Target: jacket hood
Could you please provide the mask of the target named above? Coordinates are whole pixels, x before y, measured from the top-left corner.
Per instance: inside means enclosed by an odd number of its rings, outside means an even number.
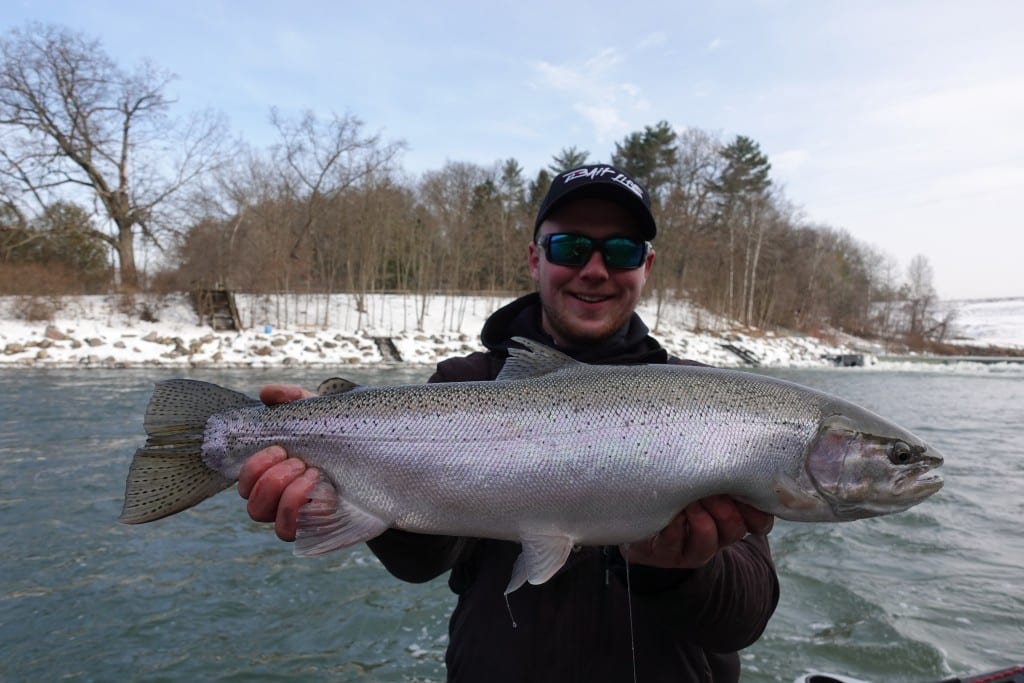
[[[512,336],[520,336],[530,338],[559,350],[573,358],[582,362],[604,364],[638,364],[667,362],[668,355],[656,340],[649,336],[649,329],[637,314],[633,313],[628,323],[610,338],[597,344],[574,348],[560,347],[543,329],[541,323],[541,303],[539,293],[535,292],[519,298],[499,309],[488,318],[482,330],[481,341],[487,349],[506,357]]]

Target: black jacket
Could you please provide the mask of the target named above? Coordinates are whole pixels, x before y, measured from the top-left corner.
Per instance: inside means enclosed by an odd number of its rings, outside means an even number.
[[[669,570],[630,565],[628,575],[632,596],[627,595],[627,569],[617,547],[585,547],[572,553],[565,565],[550,581],[538,586],[527,584],[510,595],[507,606],[503,593],[520,546],[516,542],[423,535],[391,530],[368,544],[394,576],[412,582],[428,581],[450,570],[449,585],[459,598],[450,622],[450,639],[446,660],[450,682],[632,681],[634,663],[639,681],[739,681],[738,650],[753,643],[762,633],[778,601],[779,586],[766,537],[753,535],[722,551],[705,567],[695,570]],[[489,352],[441,361],[431,381],[494,380],[504,363],[511,336],[522,336],[555,346],[541,328],[539,299],[536,294],[518,299],[489,317],[481,337]],[[627,327],[606,343],[581,350],[560,349],[579,360],[611,364],[686,363],[669,357],[636,314]]]

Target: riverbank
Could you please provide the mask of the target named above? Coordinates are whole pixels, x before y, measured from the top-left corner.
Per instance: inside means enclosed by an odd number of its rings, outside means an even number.
[[[0,296],[0,367],[86,368],[91,367],[240,367],[366,365],[393,362],[429,365],[447,357],[483,350],[477,335],[486,317],[510,299],[498,297],[376,295],[359,298],[349,295],[236,296],[241,331],[217,331],[201,323],[185,294],[139,296],[129,302],[118,296],[88,296],[45,299]],[[831,356],[864,352],[849,344],[810,337],[752,333],[726,329],[722,323],[682,303],[659,307],[651,300],[641,306],[640,313],[670,353],[719,366],[741,366],[752,362],[767,366],[807,366],[831,364]]]
[[[171,295],[139,295],[130,300],[117,296],[87,296],[52,298],[0,297],[0,367],[90,368],[135,367],[248,367],[366,365],[389,363],[432,365],[444,358],[483,350],[477,335],[486,317],[510,300],[506,297],[386,295],[236,295],[240,331],[216,331],[200,321],[187,295]],[[808,367],[833,365],[838,356],[861,358],[870,365],[886,350],[875,344],[837,334],[830,339],[737,329],[681,301],[662,305],[647,299],[638,311],[671,354],[718,366]],[[966,329],[998,331],[1000,344],[1024,339],[1013,324],[1024,330],[1024,319],[1004,304],[1000,309],[1012,324],[1009,330],[990,319],[967,318]],[[978,309],[991,316],[992,305],[987,303]],[[980,337],[966,339],[974,344],[985,343]]]

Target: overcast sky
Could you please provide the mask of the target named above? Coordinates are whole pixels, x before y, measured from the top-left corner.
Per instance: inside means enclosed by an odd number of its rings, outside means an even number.
[[[363,120],[368,131],[408,143],[401,165],[412,174],[441,168],[447,160],[486,164],[515,157],[531,177],[563,148],[574,146],[604,162],[624,136],[665,119],[679,130],[694,127],[717,133],[725,141],[740,133],[757,141],[773,163],[772,178],[809,221],[843,229],[906,265],[918,253],[929,258],[941,298],[1024,296],[1021,262],[1024,245],[1024,1],[831,0],[715,2],[444,2],[334,1],[218,2],[214,0],[47,2],[7,0],[0,23],[4,31],[32,20],[60,23],[99,39],[110,56],[126,68],[147,57],[179,77],[171,87],[181,112],[209,108],[223,111],[235,133],[257,147],[274,143],[268,110],[351,113]]]

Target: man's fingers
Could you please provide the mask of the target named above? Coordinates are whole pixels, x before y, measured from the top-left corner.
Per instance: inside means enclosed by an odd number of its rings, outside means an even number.
[[[314,396],[315,394],[304,389],[297,385],[271,384],[263,387],[260,392],[259,397],[262,402],[267,405],[276,405]]]
[[[719,548],[719,531],[714,517],[706,510],[701,502],[696,502],[686,508],[689,533],[684,546],[683,555],[699,566],[710,561]]]
[[[238,487],[239,496],[248,500],[258,479],[271,467],[287,459],[287,454],[281,446],[271,446],[256,453],[244,462],[239,474]]]
[[[748,532],[746,522],[738,507],[737,502],[726,496],[712,496],[702,500],[703,507],[713,519],[717,527],[718,543],[720,547],[725,547],[742,539]]]
[[[253,520],[263,522],[272,522],[276,521],[279,502],[286,488],[306,470],[306,466],[302,461],[295,458],[289,458],[270,467],[258,478],[253,486],[248,499],[247,511]]]
[[[319,477],[319,471],[314,468],[309,468],[287,486],[281,496],[277,508],[277,513],[275,523],[275,530],[280,539],[286,541],[294,541],[296,537],[299,509],[309,501],[309,494],[316,484]]]
[[[773,528],[775,517],[771,515],[746,504],[737,502],[737,507],[745,522],[746,526],[750,533],[759,534],[768,534]]]

